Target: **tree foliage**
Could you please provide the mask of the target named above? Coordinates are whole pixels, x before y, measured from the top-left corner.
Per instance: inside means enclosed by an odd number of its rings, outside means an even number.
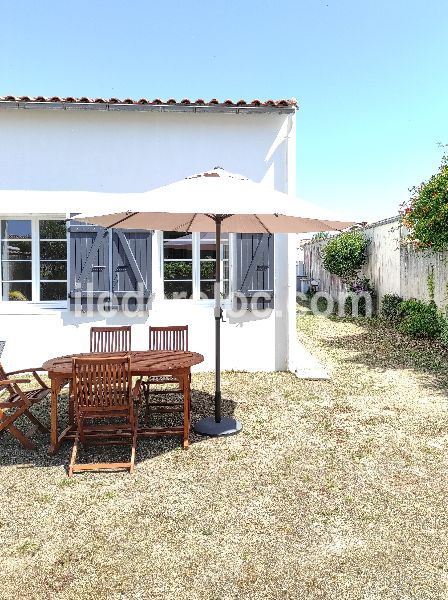
[[[326,243],[322,250],[323,264],[325,269],[331,273],[341,278],[346,282],[354,279],[365,262],[367,245],[368,243],[362,233],[354,231],[352,232],[346,232],[332,239]]]
[[[419,250],[429,249],[435,251],[443,251],[448,250],[448,155],[444,155],[439,171],[427,181],[411,189],[411,196],[408,202],[402,205],[400,213],[402,223],[409,231],[408,240]]]

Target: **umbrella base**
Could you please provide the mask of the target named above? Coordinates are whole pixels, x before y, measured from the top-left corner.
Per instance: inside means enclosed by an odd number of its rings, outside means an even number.
[[[197,422],[194,427],[194,432],[203,435],[215,437],[228,436],[237,434],[242,430],[242,426],[240,422],[232,418],[223,417],[218,424],[213,417],[207,417]]]

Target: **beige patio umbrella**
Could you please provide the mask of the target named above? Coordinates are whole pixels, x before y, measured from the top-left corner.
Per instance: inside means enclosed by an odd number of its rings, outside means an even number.
[[[194,428],[197,433],[214,436],[231,435],[241,430],[241,425],[236,419],[221,416],[220,326],[222,313],[220,296],[221,268],[220,244],[222,233],[303,233],[342,230],[351,226],[354,222],[317,219],[311,212],[318,210],[296,199],[250,180],[244,176],[227,172],[221,168],[217,167],[212,170],[192,176],[149,192],[138,194],[113,194],[112,206],[116,207],[118,201],[127,210],[99,215],[77,214],[76,220],[108,228],[139,229],[187,232],[215,232],[216,247],[215,300],[214,316],[215,320],[215,415],[198,421]]]

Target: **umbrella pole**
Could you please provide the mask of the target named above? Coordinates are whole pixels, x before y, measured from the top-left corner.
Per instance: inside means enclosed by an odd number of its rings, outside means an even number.
[[[215,437],[233,435],[241,431],[242,427],[241,423],[232,418],[221,416],[221,367],[220,363],[221,353],[221,325],[222,315],[220,291],[221,277],[221,225],[224,218],[222,215],[215,215],[216,235],[216,258],[214,290],[215,304],[214,310],[215,326],[215,397],[214,395],[215,413],[214,418],[210,417],[204,418],[197,422],[194,427],[195,432],[201,434]]]
[[[222,313],[220,297],[221,267],[221,221],[216,219],[216,254],[215,277],[214,291],[215,299],[215,307],[214,311],[215,321],[215,399],[215,423],[221,423],[221,368],[220,364],[221,336],[221,323]]]

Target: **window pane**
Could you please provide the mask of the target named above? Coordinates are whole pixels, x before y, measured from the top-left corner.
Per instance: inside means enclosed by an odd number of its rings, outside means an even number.
[[[40,300],[43,301],[66,300],[67,296],[67,286],[66,282],[51,282],[53,283],[45,282],[40,283]]]
[[[215,277],[215,267],[216,261],[201,261],[200,269],[200,273],[201,279],[214,279]]]
[[[62,262],[40,261],[40,278],[43,280],[62,280],[67,279],[67,265],[66,261]]]
[[[200,259],[216,259],[216,245],[215,234],[209,233],[200,233]],[[228,248],[228,234],[223,234],[221,238],[221,259],[227,259],[229,251]]]
[[[61,220],[40,220],[39,223],[39,231],[40,239],[66,239],[67,235],[66,225],[65,221]]]
[[[4,301],[31,301],[32,295],[32,288],[31,283],[10,283],[4,282],[2,286],[2,297]]]
[[[32,254],[31,245],[31,241],[11,241],[7,242],[2,242],[2,259],[23,260],[31,260]]]
[[[22,238],[31,239],[31,220],[13,220],[9,219],[7,220],[2,220],[1,225],[1,234],[2,238],[6,238],[10,239],[17,238]]]
[[[185,261],[166,261],[164,264],[164,280],[181,279],[192,279],[192,263]]]
[[[164,232],[164,259],[192,259],[192,235],[183,233],[173,232]]]
[[[49,259],[58,260],[66,260],[67,256],[67,245],[65,241],[56,242],[40,241],[40,256],[41,260]]]
[[[214,297],[214,282],[212,281],[207,282],[205,281],[201,281],[200,285],[201,299],[213,299]]]
[[[172,299],[178,298],[181,299],[186,299],[192,296],[192,281],[177,281],[175,282],[165,282],[165,298]]]
[[[32,275],[31,262],[9,261],[2,261],[2,276],[3,280],[7,281],[20,280],[32,280]]]
[[[214,281],[201,281],[200,285],[201,299],[214,299]],[[226,280],[222,282],[222,289],[221,298],[228,298],[229,294],[229,282]]]
[[[200,259],[216,259],[216,242],[214,233],[200,233]],[[222,254],[222,258],[228,258],[228,234],[222,234],[221,238]]]

